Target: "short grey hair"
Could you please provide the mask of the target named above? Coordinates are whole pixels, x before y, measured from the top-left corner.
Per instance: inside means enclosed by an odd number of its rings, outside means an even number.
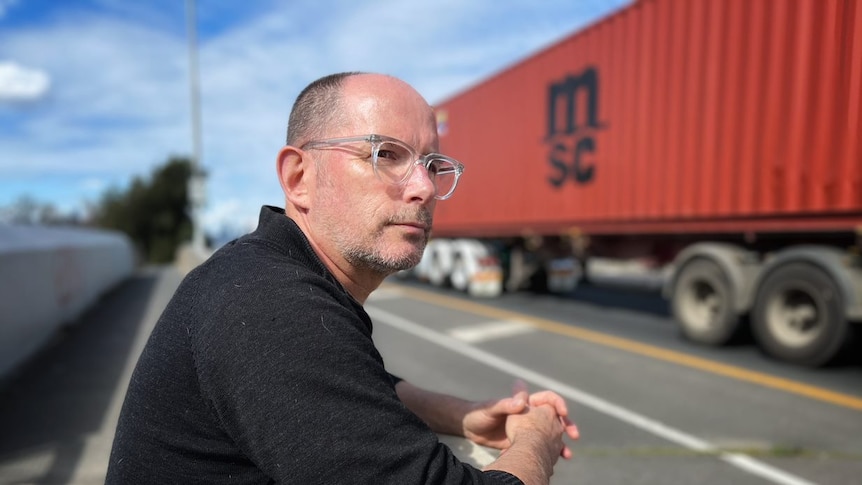
[[[342,86],[345,79],[349,77],[366,73],[360,72],[343,72],[325,76],[314,81],[301,91],[292,108],[289,118],[286,139],[288,145],[296,146],[300,143],[305,143],[321,136],[327,128],[339,122],[344,113],[343,106]]]

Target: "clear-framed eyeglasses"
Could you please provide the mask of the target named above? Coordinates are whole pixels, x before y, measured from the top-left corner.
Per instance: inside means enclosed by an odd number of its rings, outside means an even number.
[[[369,143],[371,148],[370,157],[375,174],[381,181],[394,185],[403,185],[410,177],[416,165],[421,165],[426,169],[429,177],[435,187],[435,199],[444,200],[451,197],[464,170],[464,165],[452,158],[438,153],[432,153],[420,155],[408,144],[392,137],[375,134],[366,135],[310,141],[301,146],[300,149],[320,149],[331,148],[363,142]]]

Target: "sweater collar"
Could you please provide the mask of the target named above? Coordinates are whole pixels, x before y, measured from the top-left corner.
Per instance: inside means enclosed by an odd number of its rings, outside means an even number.
[[[370,317],[365,313],[363,305],[352,296],[322,262],[312,247],[306,236],[293,219],[286,215],[284,209],[266,205],[261,208],[258,227],[250,236],[258,238],[287,257],[297,260],[330,281],[339,288],[360,311],[369,329],[372,327]]]
[[[306,236],[295,222],[285,213],[284,209],[266,205],[261,208],[258,226],[253,234],[262,239],[285,255],[298,260],[312,268],[321,275],[338,283],[314,251]]]

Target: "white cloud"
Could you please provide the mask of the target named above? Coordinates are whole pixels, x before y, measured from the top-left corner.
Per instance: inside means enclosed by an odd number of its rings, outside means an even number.
[[[45,72],[35,69],[25,67],[13,62],[0,62],[0,101],[32,101],[43,97],[48,91],[50,87],[50,78]],[[0,16],[4,5],[0,4]]]
[[[88,193],[92,193],[96,194],[100,193],[107,188],[109,184],[105,179],[94,177],[90,177],[83,180],[79,183],[79,187],[84,191]]]
[[[0,176],[11,174],[30,177],[47,172],[100,172],[127,176],[147,174],[152,166],[164,162],[171,153],[190,151],[184,41],[160,31],[102,16],[71,12],[50,25],[10,32],[0,38],[0,57],[26,58],[52,72],[51,97],[34,109],[19,112],[12,130],[0,134],[0,147],[5,153],[0,162]]]

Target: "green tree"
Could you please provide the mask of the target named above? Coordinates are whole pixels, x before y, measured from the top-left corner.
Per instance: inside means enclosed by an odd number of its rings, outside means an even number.
[[[100,227],[122,231],[130,237],[145,260],[154,263],[165,263],[173,261],[177,249],[181,243],[191,239],[192,230],[187,193],[187,188],[191,170],[191,161],[185,158],[171,158],[166,164],[156,168],[149,179],[135,178],[126,192],[115,189],[107,190],[95,208],[93,216],[93,223]]]

